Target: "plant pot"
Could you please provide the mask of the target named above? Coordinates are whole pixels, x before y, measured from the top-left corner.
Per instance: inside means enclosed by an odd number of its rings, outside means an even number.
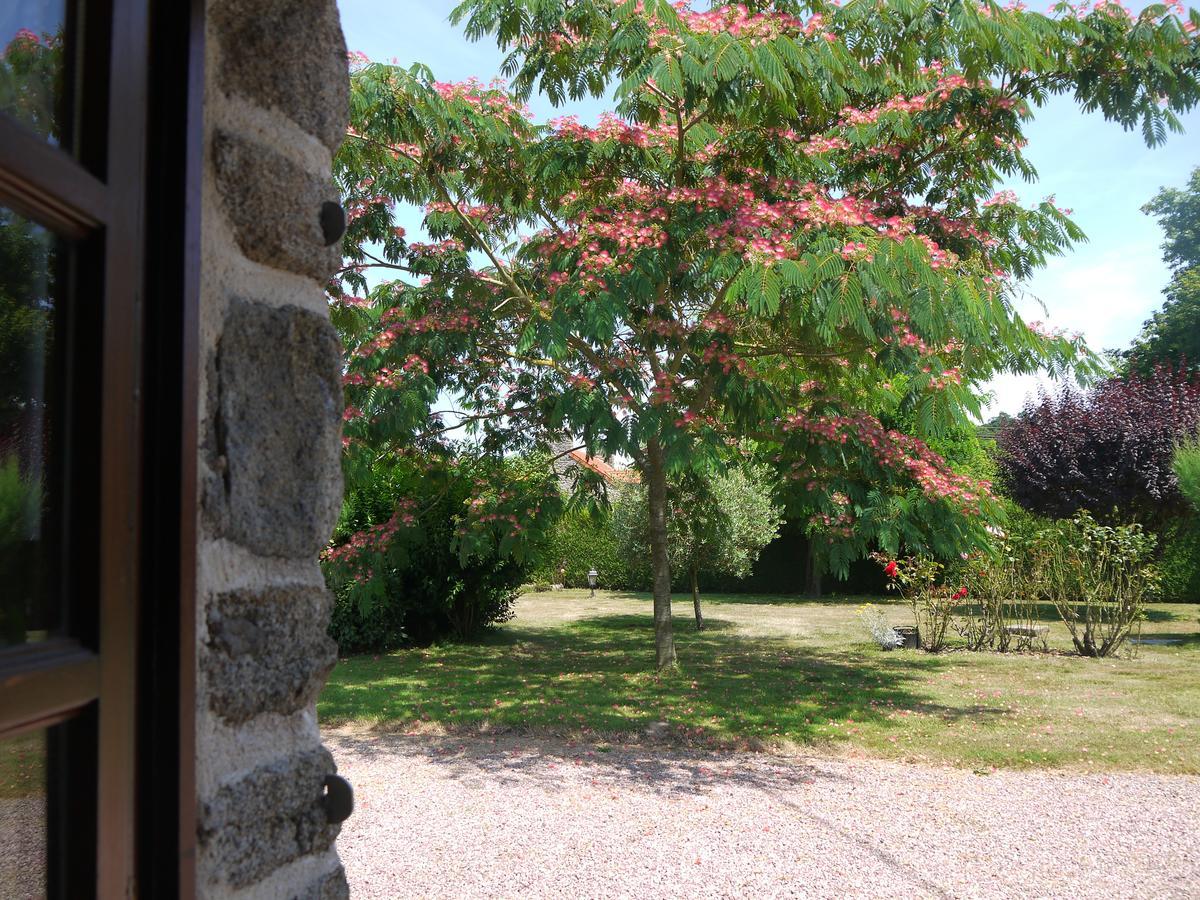
[[[904,640],[901,645],[901,649],[920,649],[919,629],[915,626],[899,626],[892,629]]]

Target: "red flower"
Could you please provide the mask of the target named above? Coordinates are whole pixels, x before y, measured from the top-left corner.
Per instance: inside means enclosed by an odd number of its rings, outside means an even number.
[[[898,566],[895,561],[891,561],[885,566],[884,571],[887,576],[892,578],[896,577],[898,570]]]
[[[953,600],[960,600],[966,598],[968,594],[968,589],[965,587],[961,587],[953,596]]]

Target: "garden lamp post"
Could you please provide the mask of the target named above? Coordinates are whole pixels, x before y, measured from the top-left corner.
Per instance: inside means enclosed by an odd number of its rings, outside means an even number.
[[[598,572],[592,567],[587,574],[588,584],[591,591],[590,597],[594,597],[598,581]]]

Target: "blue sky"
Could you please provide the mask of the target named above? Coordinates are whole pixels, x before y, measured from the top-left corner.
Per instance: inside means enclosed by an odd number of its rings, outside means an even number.
[[[1137,334],[1143,321],[1159,305],[1168,274],[1160,256],[1161,235],[1154,221],[1139,210],[1162,186],[1182,186],[1192,168],[1200,164],[1200,111],[1194,110],[1182,119],[1188,133],[1172,136],[1164,146],[1148,150],[1138,132],[1124,132],[1098,115],[1082,113],[1069,98],[1056,98],[1038,112],[1027,130],[1027,156],[1040,172],[1037,184],[1009,183],[1024,203],[1031,203],[1053,194],[1058,205],[1074,210],[1073,218],[1090,237],[1066,256],[1055,259],[1026,285],[1020,307],[1022,315],[1084,334],[1094,349],[1123,347]],[[441,80],[462,80],[475,75],[486,81],[499,73],[502,55],[491,42],[472,43],[445,19],[455,3],[450,0],[339,0],[348,47],[383,62],[426,63]],[[1038,390],[1038,378],[1000,378],[992,386],[996,398],[990,412],[1018,412],[1025,398]],[[537,119],[573,112],[588,121],[605,108],[604,102],[592,101],[557,110],[536,96],[530,104]],[[414,230],[420,218],[416,216],[404,225]]]

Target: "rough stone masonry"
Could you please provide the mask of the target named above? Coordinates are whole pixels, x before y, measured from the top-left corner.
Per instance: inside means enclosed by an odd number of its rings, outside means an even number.
[[[332,158],[345,134],[348,115],[347,53],[334,0],[210,0],[206,16],[205,152],[202,194],[200,532],[198,551],[197,793],[198,896],[209,898],[340,898],[349,894],[334,844],[339,826],[331,822],[323,794],[336,765],[319,740],[314,701],[336,658],[336,648],[326,633],[331,601],[319,570],[318,555],[330,536],[340,505],[341,350],[327,313],[323,285],[339,262],[339,194],[330,178]]]

